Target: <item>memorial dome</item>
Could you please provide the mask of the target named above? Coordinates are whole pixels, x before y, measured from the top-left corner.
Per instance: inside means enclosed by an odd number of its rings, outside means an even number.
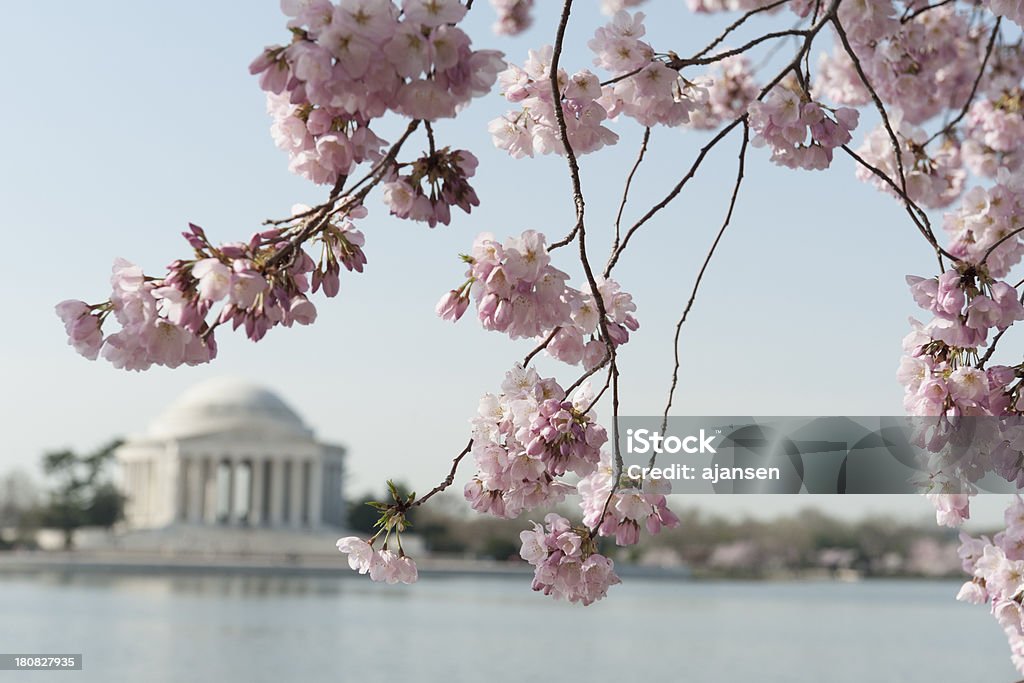
[[[149,427],[149,436],[163,439],[191,437],[217,433],[236,432],[272,433],[284,436],[309,437],[313,434],[293,409],[272,391],[247,381],[233,378],[215,378],[201,383],[187,390],[166,409]]]

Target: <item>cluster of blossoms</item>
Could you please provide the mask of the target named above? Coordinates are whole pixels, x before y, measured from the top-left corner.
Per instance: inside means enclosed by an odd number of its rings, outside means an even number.
[[[456,320],[466,311],[471,293],[475,296],[478,316],[485,329],[507,333],[513,339],[540,336],[569,319],[571,308],[565,297],[568,275],[551,265],[544,234],[529,229],[518,238],[509,238],[503,246],[489,233],[481,233],[474,242],[471,254],[462,258],[468,263],[467,280],[459,289],[450,291],[438,302],[437,311],[445,319]]]
[[[631,297],[612,279],[601,279],[596,283],[606,317],[602,326],[599,306],[588,283],[580,290],[567,286],[568,275],[551,265],[545,235],[528,229],[518,238],[510,238],[502,245],[489,233],[482,233],[475,240],[471,254],[462,257],[469,266],[463,285],[446,293],[437,304],[437,312],[443,319],[458,320],[469,307],[471,297],[475,298],[478,317],[485,329],[503,332],[514,338],[543,338],[553,333],[546,346],[546,352],[564,362],[575,365],[582,362],[586,369],[597,368],[607,357],[606,343],[599,337],[606,330],[612,344],[617,346],[628,342],[630,332],[638,329],[639,323],[633,314],[636,309]]]
[[[910,198],[931,209],[947,206],[960,194],[966,174],[960,163],[979,176],[996,180],[989,186],[970,189],[943,221],[954,266],[935,279],[907,278],[916,303],[934,316],[926,325],[912,320],[913,331],[906,337],[898,377],[905,388],[904,407],[920,426],[914,436],[929,460],[921,482],[936,510],[937,523],[955,527],[970,517],[970,499],[988,472],[1024,488],[1024,365],[989,364],[994,336],[1024,318],[1018,290],[1005,280],[1024,254],[1017,231],[1024,227],[1024,178],[1018,173],[1024,164],[1024,122],[1019,49],[988,42],[993,26],[948,4],[921,11],[893,31],[853,46],[882,101],[903,111],[896,117]],[[990,539],[961,535],[960,558],[971,579],[960,589],[957,599],[978,604],[987,603],[1009,639],[1014,665],[1024,673],[1024,501],[1017,497],[1005,514],[1006,529]],[[849,58],[841,53],[824,61],[817,87],[837,103],[864,104],[868,95]],[[920,124],[946,111],[962,110],[968,106],[959,143],[956,129],[945,128],[939,150],[925,152],[926,135],[908,124]],[[875,130],[859,152],[890,177],[898,177],[887,135]],[[983,2],[993,13],[1021,22],[1021,2]],[[891,190],[860,169],[858,175],[886,191]]]
[[[997,278],[1005,277],[1012,266],[1019,262],[1024,254],[1024,245],[1014,232],[1024,226],[1024,176],[1011,174],[1004,169],[998,175],[997,182],[990,187],[975,187],[967,192],[957,210],[946,215],[944,227],[950,238],[949,251],[955,256],[970,262],[985,261],[989,274]]]
[[[1001,276],[1020,258],[1020,251],[996,264],[988,264],[983,253],[975,262],[963,260],[936,278],[907,277],[915,302],[935,317],[925,325],[912,319],[913,330],[903,341],[904,354],[896,377],[905,387],[904,407],[911,416],[936,416],[922,421],[916,437],[918,444],[932,454],[922,483],[936,509],[937,523],[955,527],[970,516],[969,496],[975,491],[974,483],[987,472],[993,471],[1009,481],[1024,481],[1023,435],[1018,425],[992,420],[980,422],[973,418],[1019,414],[1023,408],[1021,379],[1024,375],[1024,365],[1012,367],[997,365],[985,366],[978,349],[988,343],[990,330],[1004,330],[1017,321],[1024,320],[1024,310],[1015,288],[994,278]],[[984,222],[982,216],[993,207],[977,205],[977,220]],[[963,200],[966,207],[976,193],[973,189]],[[970,434],[967,444],[957,441],[963,434]]]
[[[742,112],[756,94],[745,59],[722,60],[719,80],[703,77],[690,82],[668,63],[657,58],[651,45],[641,39],[646,33],[643,12],[631,14],[619,8],[606,26],[599,27],[588,45],[595,54],[594,64],[613,75],[605,86],[590,70],[582,70],[571,76],[564,69],[558,72],[559,100],[566,123],[566,134],[575,153],[586,154],[617,142],[618,136],[603,124],[621,115],[631,118],[645,126],[677,126],[690,123],[696,127],[708,127],[715,121]],[[489,127],[495,145],[516,158],[537,154],[564,153],[559,133],[549,77],[552,47],[546,46],[538,51],[532,51],[522,67],[512,64],[498,76],[500,87],[507,100],[521,107],[492,121]]]
[[[533,19],[531,14],[535,0],[491,0],[491,4],[499,17],[493,28],[495,33],[501,35],[516,35],[528,29],[532,24]]]
[[[544,526],[534,523],[533,529],[521,532],[522,547],[520,553],[521,557],[535,567],[532,589],[574,603],[581,602],[588,605],[605,597],[610,586],[622,583],[614,571],[614,562],[598,552],[588,529],[575,527],[566,519],[555,513],[546,515]]]
[[[340,289],[340,271],[342,266],[351,271],[361,273],[367,260],[362,248],[366,242],[362,232],[356,228],[351,219],[364,218],[367,214],[365,207],[358,205],[349,209],[343,214],[331,215],[317,237],[322,247],[319,261],[312,275],[312,289],[315,293],[322,288],[326,296],[333,297],[337,295]],[[304,210],[300,205],[296,210]]]
[[[1002,78],[992,87],[990,96],[973,102],[968,113],[964,145],[964,160],[973,173],[986,177],[995,177],[1000,167],[1009,171],[1018,171],[1024,163],[1024,92],[1020,86],[1020,75],[1012,79]]]
[[[870,27],[863,35],[876,37],[868,42],[856,42],[851,34],[851,45],[872,85],[885,103],[902,110],[906,122],[918,125],[946,110],[962,107],[970,95],[979,67],[984,48],[982,31],[972,30],[968,15],[959,12],[951,5],[937,7],[918,14],[904,23],[885,20],[885,11],[867,11],[868,3],[842,3],[841,7],[871,18],[860,24]],[[859,105],[866,102],[866,90],[847,56],[841,55],[827,59],[828,67],[820,72],[818,87],[840,104]]]
[[[403,0],[400,10],[391,0],[342,0],[336,5],[327,0],[287,0],[282,3],[293,39],[288,46],[270,46],[250,65],[250,72],[260,75],[260,85],[268,94],[268,108],[274,120],[272,129],[276,144],[289,153],[291,170],[317,183],[333,184],[350,173],[355,164],[379,158],[382,141],[369,128],[371,121],[391,111],[412,119],[433,120],[453,116],[473,98],[487,93],[503,65],[500,52],[471,49],[470,37],[453,25],[462,19],[467,9],[457,0]]]
[[[1018,670],[1024,670],[1024,610],[1021,603],[1024,598],[1024,503],[1018,495],[1004,513],[1006,529],[991,538],[985,537],[973,538],[965,533],[960,534],[961,544],[958,553],[962,561],[963,570],[973,577],[962,586],[957,596],[958,600],[974,604],[991,603],[992,613],[1007,635],[1011,649],[1011,658]]]
[[[750,126],[755,135],[751,143],[756,146],[768,145],[772,150],[771,160],[777,164],[791,168],[801,168],[813,170],[823,170],[831,164],[834,148],[847,144],[852,139],[851,132],[858,123],[859,113],[854,109],[844,107],[829,109],[807,97],[798,84],[786,82],[773,88],[762,101],[755,101],[749,106]]]
[[[68,300],[57,305],[56,311],[63,321],[71,345],[82,355],[93,360],[101,355],[119,369],[144,370],[155,364],[173,368],[185,364],[194,365],[209,361],[217,352],[212,336],[201,337],[204,330],[194,330],[169,320],[169,310],[182,316],[183,312],[177,300],[177,289],[146,277],[140,267],[122,259],[116,259],[111,276],[112,292],[109,301],[98,305],[89,305],[82,301]],[[122,328],[117,332],[104,336],[102,327],[111,312]],[[243,285],[238,291],[238,296],[248,296]]]
[[[276,228],[257,233],[248,243],[211,244],[200,226],[193,225],[183,234],[195,251],[195,258],[171,263],[164,278],[147,277],[140,267],[118,258],[114,265],[110,300],[94,305],[72,300],[60,303],[55,310],[64,322],[70,344],[85,357],[95,359],[100,355],[119,369],[142,371],[154,365],[173,367],[209,362],[216,354],[215,327],[230,323],[233,329],[243,328],[250,339],[258,342],[274,326],[310,325],[318,314],[307,293],[322,289],[328,297],[338,293],[340,267],[361,271],[366,259],[362,251],[363,237],[349,218],[365,216],[365,209],[357,205],[326,220],[320,234],[323,249],[319,265],[302,249],[294,247],[287,230]],[[102,328],[111,313],[122,328],[104,337]],[[299,214],[310,210],[301,205],[294,208]],[[211,312],[217,303],[224,304],[211,316]]]
[[[844,28],[850,43],[855,46],[870,46],[896,33],[900,27],[900,23],[896,16],[896,11],[892,0],[858,0],[854,2],[844,2],[839,4],[837,13],[839,21]],[[815,3],[806,0],[803,4],[803,14],[807,14]]]
[[[383,185],[383,200],[394,216],[428,223],[431,228],[440,223],[446,225],[450,222],[450,206],[457,206],[467,213],[471,213],[471,207],[480,205],[477,194],[467,180],[475,174],[478,163],[476,156],[466,150],[451,150],[444,148],[421,158],[410,164],[408,173],[394,178]],[[424,191],[423,182],[427,183],[428,189]]]
[[[357,164],[367,161],[376,162],[382,158],[381,148],[386,142],[373,133],[368,126],[341,123],[325,109],[312,110],[308,107],[296,107],[289,103],[287,96],[270,93],[267,98],[267,111],[272,116],[271,134],[276,146],[289,154],[289,171],[318,184],[334,185],[339,178],[347,176]]]
[[[416,493],[401,494],[395,484],[389,480],[387,486],[393,500],[391,504],[372,502],[368,504],[381,513],[374,526],[379,530],[368,540],[353,536],[345,537],[338,540],[336,545],[340,552],[347,554],[350,567],[361,574],[369,574],[370,579],[377,582],[411,584],[418,580],[418,571],[415,562],[406,555],[402,547],[401,535],[410,525],[405,513],[416,503]],[[393,536],[398,548],[398,553],[388,549]],[[383,534],[381,549],[375,549],[374,545]]]
[[[666,494],[671,493],[671,483],[661,478],[650,478],[642,482],[623,477],[618,488],[613,491],[614,468],[609,455],[603,452],[600,465],[593,473],[581,479],[577,485],[583,515],[582,522],[590,528],[596,528],[600,536],[614,537],[619,546],[635,545],[639,540],[641,528],[645,528],[651,534],[658,534],[663,527],[673,528],[679,525],[679,519],[667,506]]]
[[[935,316],[927,325],[914,322],[914,329],[904,341],[905,356],[901,362],[899,377],[905,388],[904,406],[910,415],[999,415],[1005,407],[1004,390],[1013,373],[1000,366],[990,366],[986,372],[968,362],[977,357],[977,349],[985,344],[990,330],[1001,330],[1024,318],[1024,310],[1013,287],[1005,282],[995,281],[985,273],[984,267],[975,267],[962,262],[937,278],[907,277],[915,302]]]
[[[890,121],[901,147],[901,161],[905,179],[907,196],[920,206],[931,208],[946,208],[962,194],[966,174],[962,167],[959,145],[951,138],[944,138],[935,150],[927,150],[928,135],[924,130],[901,121],[898,115],[890,115]],[[880,124],[866,136],[864,142],[857,152],[865,161],[879,170],[899,185],[900,167],[896,160],[891,139],[884,125]],[[870,183],[883,192],[897,195],[891,185],[880,178],[871,170],[858,165],[855,173],[859,179]]]
[[[706,75],[696,79],[696,84],[707,92],[706,101],[699,107],[690,112],[688,125],[693,128],[711,130],[726,122],[742,115],[759,94],[759,89],[753,77],[749,61],[744,55],[735,55],[722,60]]]
[[[473,454],[478,470],[463,491],[474,510],[501,517],[514,518],[524,511],[561,502],[573,488],[557,478],[569,472],[583,477],[591,474],[600,462],[601,448],[607,440],[607,433],[596,421],[591,406],[595,398],[587,382],[570,398],[553,378],[540,378],[535,369],[517,366],[507,373],[500,395],[486,394],[481,399],[477,415],[473,420]]]
[[[386,543],[382,549],[374,549],[372,543],[357,537],[352,536],[342,538],[337,541],[338,550],[348,555],[349,567],[361,574],[368,574],[371,580],[390,584],[401,583],[410,584],[416,582],[418,578],[417,568],[413,560],[404,554],[401,550],[397,553],[387,549]]]
[[[585,283],[581,291],[566,288],[566,297],[571,307],[571,319],[563,322],[545,349],[548,354],[570,365],[582,364],[585,369],[590,370],[600,365],[607,356],[604,342],[597,336],[600,331],[600,314],[598,305],[591,291],[589,283]],[[605,313],[605,328],[613,345],[617,347],[629,341],[629,332],[639,329],[639,323],[633,314],[636,308],[631,295],[623,291],[615,280],[609,278],[598,280],[598,291]]]
[[[651,45],[641,39],[645,34],[644,13],[639,12],[631,16],[628,12],[619,11],[606,26],[598,28],[587,46],[595,53],[594,64],[612,73],[614,82],[605,88],[600,101],[610,117],[625,115],[645,126],[678,126],[689,122],[691,112],[708,108],[709,93],[704,83],[687,81],[675,70],[661,61],[653,59],[655,54]]]
[[[863,106],[871,101],[870,91],[865,87],[856,70],[854,62],[847,52],[842,49],[834,53],[822,52],[819,58],[818,67],[812,89],[812,95],[816,98],[826,98],[832,101],[850,106]]]
[[[506,151],[515,158],[545,154],[565,152],[560,136],[549,76],[553,52],[552,46],[546,46],[538,51],[531,50],[522,68],[512,64],[498,75],[499,87],[508,101],[520,105],[520,110],[510,112],[490,122],[488,129],[496,146]],[[567,137],[575,153],[582,154],[592,152],[617,141],[618,136],[602,124],[608,117],[606,110],[598,101],[603,92],[597,76],[585,69],[571,76],[560,68],[557,76],[559,87],[559,103],[565,120]]]

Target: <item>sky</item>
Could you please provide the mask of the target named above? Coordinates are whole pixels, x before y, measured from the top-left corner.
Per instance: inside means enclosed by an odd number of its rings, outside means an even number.
[[[0,472],[19,467],[37,476],[41,453],[64,446],[88,451],[115,436],[139,433],[186,388],[205,379],[225,375],[248,379],[277,391],[323,438],[349,447],[349,493],[381,489],[388,476],[425,490],[440,481],[463,444],[480,394],[498,389],[505,371],[533,345],[483,331],[470,315],[456,325],[437,319],[432,308],[442,293],[462,282],[464,267],[457,258],[481,231],[504,237],[535,228],[557,240],[572,227],[573,208],[564,158],[513,159],[492,146],[486,124],[509,108],[497,92],[478,100],[457,120],[436,124],[438,144],[471,149],[482,162],[473,181],[482,205],[436,229],[391,218],[376,195],[368,200],[366,273],[343,276],[341,294],[334,300],[316,299],[320,319],[310,328],[276,329],[257,345],[240,335],[220,334],[218,359],[206,366],[130,373],[78,357],[68,345],[52,305],[68,297],[100,302],[109,295],[109,264],[120,255],[154,274],[189,249],[179,235],[189,221],[202,225],[214,241],[246,239],[265,218],[287,216],[294,203],[316,204],[327,192],[288,172],[286,156],[272,144],[263,95],[246,68],[262,47],[288,39],[276,2],[183,1],[174,3],[60,3],[17,3],[9,8],[2,30],[8,54],[18,58],[6,71],[8,104],[0,109],[0,129],[6,132],[0,163],[0,205],[6,254],[0,282],[8,297],[0,353],[0,406],[4,437]],[[839,156],[829,172],[794,171],[769,164],[764,149],[751,149],[742,196],[682,334],[680,383],[672,412],[681,415],[902,415],[901,390],[894,375],[913,306],[903,281],[906,274],[932,275],[936,265],[928,247],[893,199],[856,179],[851,161]],[[616,279],[634,296],[641,327],[620,354],[622,415],[661,414],[672,369],[672,332],[709,245],[722,222],[735,173],[738,132],[717,148],[681,196],[638,234],[616,269]],[[623,182],[643,134],[633,122],[619,121],[620,143],[581,160],[592,260],[604,263]],[[655,129],[648,158],[637,176],[625,221],[638,218],[680,179],[708,135],[683,129]],[[655,50],[693,54],[730,18],[692,15],[680,4],[657,0],[646,8],[659,19],[647,26]],[[558,3],[540,1],[534,29],[515,39],[493,37],[489,4],[479,1],[463,26],[480,48],[501,49],[515,62],[553,38]],[[923,518],[930,506],[918,497],[815,498],[815,505],[844,516],[877,513]],[[562,64],[571,71],[592,66],[586,42],[603,20],[596,1],[580,0],[567,35]],[[732,496],[683,502],[719,512],[767,515],[795,512],[809,499]],[[994,523],[1004,502],[990,499],[976,503],[975,520]],[[541,358],[540,371],[571,383],[575,370]],[[573,253],[556,251],[555,265],[583,282]],[[375,130],[389,140],[402,124],[393,119]],[[1020,356],[1019,340],[1006,336],[1001,353]],[[854,138],[857,143],[874,122],[867,114]],[[787,15],[764,20],[774,28],[791,24]],[[408,150],[425,149],[425,140],[414,137]]]

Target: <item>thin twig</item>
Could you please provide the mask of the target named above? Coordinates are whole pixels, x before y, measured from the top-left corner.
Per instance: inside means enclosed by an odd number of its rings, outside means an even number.
[[[993,338],[990,346],[985,353],[979,360],[976,366],[977,369],[984,369],[985,364],[991,359],[996,349],[998,343],[1001,338],[1010,327],[1006,327],[999,331]]]
[[[432,126],[429,121],[424,121],[425,128],[428,140],[428,150],[430,155],[433,156],[436,151],[436,147],[434,134]]]
[[[907,9],[904,14],[900,19],[900,23],[906,23],[912,20],[918,16],[936,8],[955,2],[957,0],[940,0],[939,2],[929,5],[924,6],[912,11],[911,10],[912,5],[909,3]]]
[[[746,113],[723,128],[705,145],[701,149],[698,155],[688,171],[666,196],[648,211],[629,228],[621,242],[611,255],[604,271],[604,277],[609,277],[612,271],[629,242],[637,231],[660,211],[669,205],[694,176],[710,150],[714,147],[739,123],[746,120]]]
[[[561,329],[561,327],[556,326],[551,332],[540,344],[527,354],[522,362],[523,368],[527,367],[529,363],[537,354],[548,346],[556,335]]]
[[[615,235],[612,248],[613,253],[617,250],[620,240],[620,231],[621,219],[627,202],[633,179],[638,169],[644,158],[652,129],[648,126],[645,128],[639,152],[635,162],[627,178],[624,189],[615,220]]]
[[[705,55],[718,45],[721,44],[730,33],[738,28],[750,18],[757,14],[774,9],[789,1],[790,0],[777,0],[767,5],[761,6],[747,12],[731,24],[717,37],[712,42],[699,52],[694,55],[694,59]]]
[[[745,166],[745,160],[749,139],[749,126],[744,122],[742,140],[739,153],[736,179],[725,218],[707,254],[695,280],[689,299],[679,320],[676,325],[673,344],[674,352],[674,363],[670,388],[664,410],[661,432],[665,433],[667,429],[668,415],[672,405],[675,391],[678,383],[678,376],[681,364],[679,345],[681,330],[694,304],[698,291],[710,262],[726,230],[730,224],[744,176]],[[654,453],[649,466],[654,467]]]
[[[730,57],[742,54],[762,43],[773,39],[791,36],[806,37],[810,29],[787,29],[764,34],[750,41],[738,48],[725,51],[709,57],[671,58],[663,63],[669,68],[678,71],[689,66],[704,66],[713,64]],[[612,85],[636,75],[645,70],[649,64],[645,65],[601,82],[601,86]]]
[[[906,211],[927,241],[935,248],[940,259],[939,264],[940,270],[945,270],[940,257],[945,256],[954,262],[960,260],[943,248],[934,239],[934,235],[930,234],[925,224],[918,217],[925,217],[923,210],[885,173],[865,160],[847,145],[842,145],[841,148],[852,158],[889,185],[892,190],[904,201]]]
[[[1016,229],[1005,235],[989,247],[986,251],[979,263],[979,265],[985,264],[988,258],[993,252],[997,248],[1008,240],[1016,236],[1022,232],[1024,232],[1024,226]]]
[[[435,495],[443,491],[452,485],[459,465],[463,458],[472,450],[473,440],[471,438],[462,451],[453,459],[451,468],[449,473],[443,481],[430,491],[409,505],[409,507],[416,507],[421,505]]]

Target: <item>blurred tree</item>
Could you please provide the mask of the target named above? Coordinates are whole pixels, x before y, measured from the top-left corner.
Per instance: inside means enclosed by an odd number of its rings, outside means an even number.
[[[0,478],[0,527],[19,527],[29,515],[30,511],[37,506],[39,495],[37,487],[27,473],[22,470],[12,470]]]
[[[56,481],[54,488],[50,491],[49,502],[39,510],[39,520],[45,526],[53,527],[63,531],[65,548],[72,549],[74,530],[84,526],[100,526],[108,529],[123,517],[124,497],[104,473],[112,459],[114,450],[123,442],[115,440],[89,455],[78,455],[70,450],[51,452],[43,455],[43,468],[45,473]]]
[[[485,539],[478,555],[485,558],[503,561],[519,558],[520,549],[522,544],[513,539],[497,537],[490,537]]]
[[[8,549],[13,547],[30,545],[36,527],[38,516],[34,513],[38,508],[40,494],[37,486],[30,476],[24,470],[17,469],[7,472],[0,480],[0,549]]]

